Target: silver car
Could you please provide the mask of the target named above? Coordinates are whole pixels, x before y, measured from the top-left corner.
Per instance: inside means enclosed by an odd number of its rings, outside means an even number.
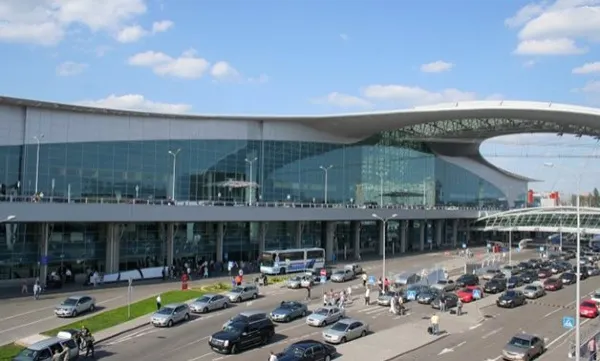
[[[456,285],[453,280],[438,280],[436,284],[432,285],[431,288],[436,289],[443,292],[451,292],[456,290]]]
[[[258,290],[257,286],[253,285],[241,285],[243,286],[238,286],[234,288],[230,291],[224,295],[232,302],[241,302],[245,300],[258,298]]]
[[[392,298],[395,297],[402,298],[403,303],[408,301],[406,293],[402,290],[397,290],[399,291],[389,291],[383,294],[380,294],[377,299],[377,304],[381,306],[389,306]]]
[[[344,282],[352,280],[355,276],[354,272],[350,269],[343,269],[341,270],[335,270],[332,275],[331,277],[331,281],[334,282]]]
[[[191,311],[188,305],[184,303],[185,304],[170,304],[163,307],[158,311],[151,316],[151,323],[156,327],[170,327],[177,323],[189,320]]]
[[[301,288],[303,278],[300,276],[295,276],[291,278],[286,282],[288,288],[295,289]]]
[[[546,292],[543,286],[538,284],[531,284],[533,285],[528,285],[523,289],[523,293],[526,298],[531,299],[535,299],[543,296],[547,293]]]
[[[323,307],[316,310],[306,319],[306,323],[311,326],[321,327],[327,325],[332,324],[342,319],[345,315],[344,310],[337,307],[327,306],[328,307]]]
[[[192,312],[197,313],[205,313],[216,310],[222,309],[226,309],[229,305],[229,299],[223,295],[217,294],[207,294],[197,299],[189,305]]]
[[[69,297],[58,306],[54,310],[55,315],[59,317],[75,317],[80,314],[86,312],[93,312],[95,309],[96,300],[92,297],[83,295],[81,296],[73,296]]]
[[[515,335],[502,350],[502,358],[505,360],[512,360],[516,361],[527,360],[532,360],[540,356],[545,352],[546,348],[543,338],[534,335],[524,334],[525,333]]]
[[[329,343],[338,344],[358,338],[366,336],[369,331],[369,325],[357,319],[342,319],[326,330],[322,333],[324,340]]]
[[[360,264],[352,263],[354,264],[349,264],[345,266],[344,265],[344,269],[348,269],[352,270],[355,275],[361,274],[364,272],[362,266],[358,265]]]

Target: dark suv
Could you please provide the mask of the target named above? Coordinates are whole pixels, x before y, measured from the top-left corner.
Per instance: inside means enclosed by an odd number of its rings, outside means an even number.
[[[456,280],[456,284],[458,287],[475,286],[479,284],[479,279],[476,275],[470,274],[465,274],[461,276]]]
[[[257,313],[249,317],[242,317],[236,316],[224,326],[222,330],[213,334],[208,341],[209,346],[216,352],[228,354],[235,354],[240,351],[252,348],[261,345],[267,345],[275,333],[275,327],[271,320],[267,318],[265,313]],[[265,318],[259,318],[258,314],[263,314]]]

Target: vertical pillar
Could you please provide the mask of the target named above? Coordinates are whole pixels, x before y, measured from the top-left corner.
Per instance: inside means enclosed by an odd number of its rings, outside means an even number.
[[[326,257],[328,261],[333,261],[334,259],[334,242],[336,223],[334,222],[328,221],[325,225],[325,245]]]
[[[457,219],[453,220],[452,231],[452,248],[456,248],[457,247],[458,235],[458,231],[459,221],[460,220]]]
[[[436,220],[435,227],[435,244],[439,247],[441,246],[442,242],[443,233],[444,225],[444,220],[440,219]]]
[[[114,249],[113,224],[109,223],[102,226],[102,230],[100,235],[101,239],[106,239],[106,255],[104,271],[107,275],[108,274],[114,273],[113,266],[113,251]]]
[[[259,242],[259,257],[265,251],[266,243],[267,226],[267,222],[260,222],[259,225],[259,236],[258,234]]]
[[[405,220],[401,220],[400,223],[399,227],[400,235],[400,252],[402,253],[406,253],[407,247],[407,235],[408,231],[409,221]]]
[[[39,278],[42,285],[46,283],[46,279],[48,272],[48,263],[49,259],[48,252],[49,230],[49,227],[47,223],[39,223],[40,231],[40,249],[41,253],[40,272]]]
[[[217,224],[217,228],[216,249],[216,259],[219,263],[224,261],[224,250],[223,246],[224,234],[224,223],[222,222],[218,222]]]
[[[361,225],[360,221],[355,221],[351,222],[351,233],[353,241],[354,258],[358,260],[358,259],[362,258],[360,256],[360,233]]]
[[[119,254],[120,248],[120,244],[121,230],[123,225],[115,223],[110,223],[106,225],[106,253],[105,272],[109,274],[119,272],[120,260]]]
[[[173,265],[174,259],[174,234],[175,230],[174,223],[168,223],[166,229],[166,258],[165,262],[167,266],[169,266]]]
[[[467,220],[465,227],[466,225],[466,237],[465,242],[468,246],[470,244],[471,236],[470,224]]]
[[[425,220],[421,220],[423,221],[420,221],[419,245],[419,249],[421,252],[425,250],[425,243],[426,231],[427,223]]]
[[[379,232],[379,255],[382,256],[384,252],[386,240],[387,238],[385,232],[387,231],[386,228],[385,223],[381,221],[376,221],[378,222]]]
[[[297,223],[296,221],[295,234],[295,248],[302,248],[302,242],[303,236],[304,224],[302,221],[298,221]]]

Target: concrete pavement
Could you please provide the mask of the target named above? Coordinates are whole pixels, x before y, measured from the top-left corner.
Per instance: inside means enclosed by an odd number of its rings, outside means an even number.
[[[95,289],[85,289],[80,292],[59,293],[44,295],[37,302],[31,298],[19,298],[12,300],[3,300],[3,306],[0,312],[0,345],[10,343],[41,331],[53,329],[71,323],[74,319],[57,319],[51,311],[66,297],[76,294],[87,294],[96,298],[99,308],[98,312],[123,306],[127,304],[127,288],[106,288],[99,287]],[[390,273],[411,270],[417,270],[445,262],[449,262],[459,267],[465,261],[451,257],[445,256],[443,252],[435,252],[403,257],[392,258],[387,260],[387,269]],[[166,282],[166,283],[134,286],[132,302],[147,298],[163,292],[179,288],[179,283]],[[381,274],[381,260],[363,262],[362,265],[372,274]],[[193,281],[191,287],[197,287],[203,284],[221,281],[229,282],[228,278],[212,278],[207,280]],[[88,318],[90,314],[80,315],[76,320]],[[483,249],[477,249],[479,253]]]

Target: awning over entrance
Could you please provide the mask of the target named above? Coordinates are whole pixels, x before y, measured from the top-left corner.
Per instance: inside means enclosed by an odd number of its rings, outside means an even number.
[[[577,233],[577,208],[570,206],[563,206],[559,207],[542,207],[518,209],[497,213],[479,218],[475,223],[474,228],[480,229],[484,231],[508,231],[551,232]],[[584,234],[600,234],[600,208],[580,207],[580,228]]]

